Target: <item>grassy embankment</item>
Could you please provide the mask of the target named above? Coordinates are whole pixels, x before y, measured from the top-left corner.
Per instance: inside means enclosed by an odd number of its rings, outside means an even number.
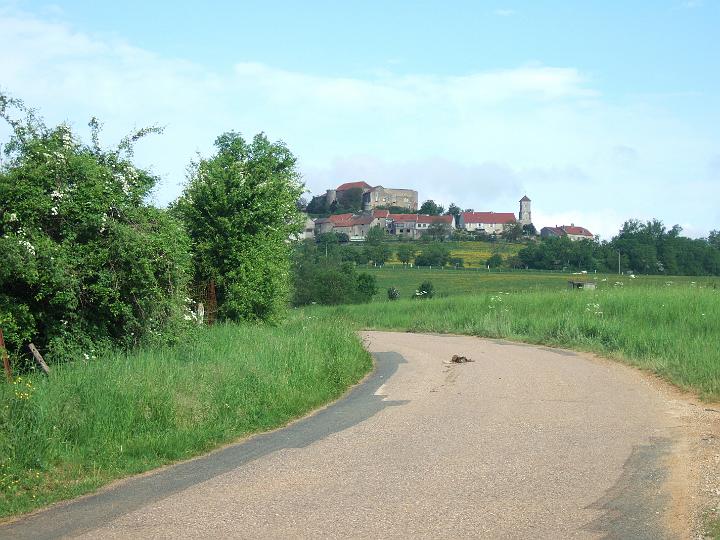
[[[220,325],[200,331],[181,346],[159,350],[145,350],[90,362],[55,367],[49,378],[35,374],[11,384],[0,384],[0,402],[2,406],[0,440],[0,517],[25,512],[49,503],[85,493],[114,479],[155,468],[169,462],[185,459],[247,434],[277,427],[339,396],[369,370],[372,362],[351,330],[327,321],[292,320],[278,327]]]
[[[709,287],[673,285],[660,287],[611,288],[595,291],[535,291],[511,293],[485,292],[472,296],[443,298],[428,300],[405,300],[349,306],[305,308],[296,315],[301,319],[310,316],[327,321],[345,321],[346,325],[357,328],[423,332],[454,333],[507,339],[594,352],[617,359],[654,373],[682,388],[697,392],[703,399],[720,400],[720,321],[720,290]]]

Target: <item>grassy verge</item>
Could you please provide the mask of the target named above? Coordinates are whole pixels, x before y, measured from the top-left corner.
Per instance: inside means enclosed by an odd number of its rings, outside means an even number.
[[[294,319],[277,328],[229,325],[202,330],[184,345],[169,349],[149,350],[56,368],[49,379],[36,375],[0,385],[0,423],[0,516],[9,516],[87,492],[114,479],[147,470],[200,453],[246,434],[277,427],[340,395],[370,369],[371,359],[350,330],[333,322]]]
[[[297,313],[300,318],[309,316],[328,321],[344,320],[350,327],[418,332],[456,333],[515,340],[594,352],[621,359],[627,363],[653,372],[684,389],[695,391],[704,399],[720,400],[720,324],[720,289],[685,286],[620,288],[595,291],[535,291],[515,293],[483,293],[472,296],[422,300],[407,300],[330,308],[316,306]]]

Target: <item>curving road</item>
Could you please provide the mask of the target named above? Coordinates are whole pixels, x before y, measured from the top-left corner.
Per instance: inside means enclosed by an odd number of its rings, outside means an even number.
[[[688,460],[688,444],[695,432],[686,410],[691,405],[671,398],[650,379],[629,368],[565,351],[466,337],[369,332],[362,335],[377,362],[377,371],[341,401],[283,429],[255,437],[203,457],[124,482],[91,496],[63,504],[0,528],[1,538],[239,538],[416,538],[689,538],[695,472]],[[453,353],[470,357],[473,363],[448,364]]]

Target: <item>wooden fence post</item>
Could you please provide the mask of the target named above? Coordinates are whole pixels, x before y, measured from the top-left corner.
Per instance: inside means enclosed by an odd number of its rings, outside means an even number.
[[[51,373],[48,367],[43,358],[33,343],[29,343],[29,348],[35,359],[47,376]]]
[[[12,371],[9,358],[7,352],[5,345],[3,333],[0,327],[0,346],[1,352],[3,359],[3,364],[6,377],[9,382],[12,378]]]

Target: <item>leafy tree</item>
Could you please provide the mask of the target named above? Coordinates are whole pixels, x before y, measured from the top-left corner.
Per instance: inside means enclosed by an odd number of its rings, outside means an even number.
[[[359,273],[357,277],[357,283],[358,299],[362,302],[370,302],[375,294],[377,294],[378,290],[375,276],[365,273]]]
[[[378,244],[374,245],[369,245],[365,246],[365,251],[369,260],[371,260],[375,265],[382,266],[390,257],[392,253],[390,247],[385,244]]]
[[[325,195],[320,195],[312,198],[306,209],[307,212],[312,215],[328,215],[330,211],[327,204],[327,200]]]
[[[418,211],[419,214],[436,215],[441,215],[445,209],[441,205],[437,205],[433,200],[425,200]]]
[[[275,321],[285,309],[289,291],[290,254],[287,238],[302,229],[302,220],[295,204],[304,190],[296,166],[296,159],[282,142],[271,143],[263,134],[256,135],[251,142],[246,142],[237,132],[227,132],[215,140],[216,154],[191,165],[188,184],[176,205],[177,212],[182,217],[192,241],[196,282],[216,281],[219,319]]]
[[[720,230],[711,230],[708,236],[708,243],[713,247],[720,249]]]
[[[486,265],[491,268],[496,268],[501,266],[503,261],[501,254],[495,253],[486,261]]]
[[[413,259],[417,250],[413,246],[404,243],[399,245],[396,251],[397,258],[402,264],[406,265],[410,263]]]
[[[531,222],[530,224],[526,224],[522,226],[522,232],[523,236],[529,237],[537,235],[537,231],[535,227]]]
[[[444,266],[449,262],[450,256],[450,249],[444,244],[435,242],[424,248],[421,254],[416,256],[415,263],[418,266]]]
[[[523,233],[522,227],[518,222],[513,222],[505,226],[501,235],[505,240],[510,242],[514,242],[520,239]]]
[[[431,223],[424,234],[436,241],[442,241],[450,235],[451,229],[447,224],[441,223]]]
[[[97,349],[116,345],[127,346],[176,336],[183,319],[185,290],[190,270],[189,241],[180,223],[165,212],[145,203],[158,178],[132,164],[134,142],[160,129],[144,128],[123,139],[116,149],[105,150],[99,145],[100,123],[94,118],[90,123],[92,144],[82,144],[65,124],[49,128],[19,101],[0,94],[0,115],[11,127],[12,134],[4,149],[6,159],[0,167],[0,253],[4,254],[0,271],[0,322],[9,352],[16,356],[26,352],[27,342],[34,342],[49,362],[74,359],[99,354]]]
[[[459,223],[460,216],[463,210],[452,202],[445,213],[445,215],[452,215],[454,218],[455,226],[458,227]]]
[[[294,284],[292,301],[293,305],[305,305],[313,303],[330,305],[368,302],[377,291],[377,287],[373,276],[362,273],[358,274],[353,263],[341,261],[340,252],[334,252],[326,258],[324,253],[319,250],[317,245],[309,240],[297,245],[293,255],[293,278]]]
[[[365,237],[365,245],[371,245],[376,246],[387,240],[387,233],[384,227],[377,225],[371,228],[368,232]]]
[[[333,212],[336,213],[345,213],[349,212],[354,213],[359,212],[362,208],[362,204],[363,192],[362,188],[352,188],[338,192],[337,197],[337,205]]]

